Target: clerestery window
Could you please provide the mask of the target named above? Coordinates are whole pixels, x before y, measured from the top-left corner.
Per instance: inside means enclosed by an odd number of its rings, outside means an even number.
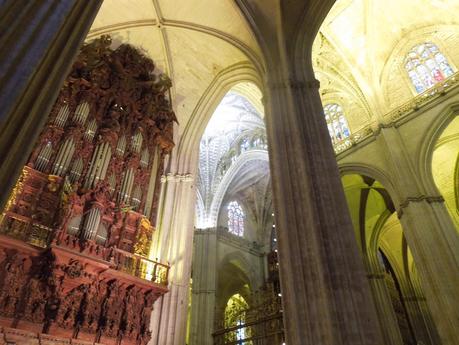
[[[435,44],[428,42],[414,46],[407,55],[405,59],[405,68],[415,89],[418,94],[423,92],[429,89],[439,82],[443,81],[454,73],[454,72],[447,59]]]
[[[228,208],[228,231],[233,234],[242,237],[244,233],[244,215],[243,211],[241,207],[237,201],[231,201],[228,205],[227,210]]]
[[[327,125],[331,139],[333,144],[336,144],[350,136],[350,132],[347,121],[345,117],[341,106],[335,103],[331,103],[324,106],[324,114],[326,119]]]

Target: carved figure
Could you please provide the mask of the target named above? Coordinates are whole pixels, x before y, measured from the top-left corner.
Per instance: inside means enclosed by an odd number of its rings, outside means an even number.
[[[109,283],[108,290],[108,296],[104,303],[103,308],[103,325],[102,323],[103,332],[106,336],[113,337],[117,337],[119,332],[119,324],[120,324],[123,311],[124,303],[123,304],[124,291],[119,287],[119,283],[116,281]]]
[[[61,296],[59,309],[57,314],[56,323],[61,327],[65,329],[71,329],[74,327],[79,310],[80,310],[83,297],[87,288],[85,285],[81,285],[74,289],[64,296]]]
[[[0,313],[6,316],[10,317],[14,316],[19,299],[21,294],[21,290],[24,285],[25,278],[24,265],[26,259],[17,254],[10,257],[5,266],[5,273],[0,294]]]

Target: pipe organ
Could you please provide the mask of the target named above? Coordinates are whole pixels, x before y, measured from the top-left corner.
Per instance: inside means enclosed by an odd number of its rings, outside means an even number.
[[[31,155],[1,216],[0,233],[0,323],[7,338],[17,336],[19,329],[23,337],[53,340],[57,344],[79,341],[83,344],[146,344],[149,339],[149,322],[154,300],[167,292],[168,266],[148,259],[156,218],[160,179],[165,156],[170,153],[174,145],[172,136],[175,117],[168,99],[169,79],[156,71],[152,61],[130,45],[122,45],[112,50],[110,37],[103,36],[83,46],[62,89]]]

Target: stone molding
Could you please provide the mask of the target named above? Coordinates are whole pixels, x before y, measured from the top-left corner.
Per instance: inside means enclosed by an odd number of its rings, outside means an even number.
[[[430,204],[435,203],[442,203],[445,201],[443,197],[441,195],[437,196],[432,196],[418,195],[420,196],[408,197],[406,198],[401,202],[397,211],[398,216],[399,220],[401,218],[403,214],[403,210],[409,206],[411,202],[412,203],[426,202]]]
[[[368,275],[367,273],[367,278],[370,279],[384,279],[385,277],[386,276],[382,273],[369,273]]]
[[[187,183],[195,181],[193,175],[188,173],[183,174],[179,174],[169,173],[165,175],[162,175],[161,178],[161,183],[170,182],[183,182]]]
[[[217,241],[221,241],[221,242],[232,246],[248,252],[255,255],[260,256],[260,257],[264,255],[262,251],[263,246],[259,244],[254,241],[252,242],[242,237],[239,237],[228,232],[227,228],[218,226],[216,230],[217,236]]]

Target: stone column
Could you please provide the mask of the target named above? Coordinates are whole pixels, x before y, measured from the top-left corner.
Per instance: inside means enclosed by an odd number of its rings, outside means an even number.
[[[384,340],[384,344],[391,345],[403,345],[403,341],[389,293],[384,278],[384,274],[380,271],[375,273],[369,273],[368,276],[379,320]]]
[[[171,266],[169,274],[169,292],[160,300],[155,303],[151,324],[152,338],[150,345],[181,345],[185,344],[189,286],[191,271],[193,228],[196,192],[191,175],[169,174],[162,179],[164,198],[157,224],[160,243],[153,255],[157,255],[162,262],[169,262]]]
[[[403,302],[406,308],[409,318],[410,323],[412,327],[415,337],[417,341],[422,341],[426,345],[433,345],[441,343],[431,317],[425,298],[421,296],[403,296]]]
[[[0,155],[1,159],[0,164],[0,209],[2,209],[19,174],[27,159],[53,105],[63,82],[94,19],[103,0],[80,1],[76,0],[49,0],[45,1],[7,0],[0,3],[0,44],[2,48],[0,52]]]
[[[399,196],[399,203],[397,210],[406,240],[411,251],[415,262],[421,285],[443,344],[448,345],[456,344],[459,337],[459,299],[457,294],[459,285],[459,238],[453,223],[446,210],[442,196],[427,195],[423,190],[416,171],[413,166],[411,157],[406,150],[399,132],[395,127],[382,127],[378,140],[384,148],[388,157],[389,167],[391,169]]]
[[[279,258],[284,310],[284,323],[288,345],[365,345],[382,345],[383,341],[370,288],[355,237],[338,171],[336,160],[327,128],[318,91],[319,82],[313,78],[311,71],[309,80],[300,79],[300,73],[283,71],[281,62],[279,66],[269,70],[267,84],[268,88],[266,116],[276,222],[278,229]]]
[[[194,239],[194,249],[192,265],[193,272],[192,293],[192,302],[190,326],[190,345],[213,345],[213,340],[212,335],[214,328],[215,297],[216,289],[217,240],[216,229],[195,230]]]

